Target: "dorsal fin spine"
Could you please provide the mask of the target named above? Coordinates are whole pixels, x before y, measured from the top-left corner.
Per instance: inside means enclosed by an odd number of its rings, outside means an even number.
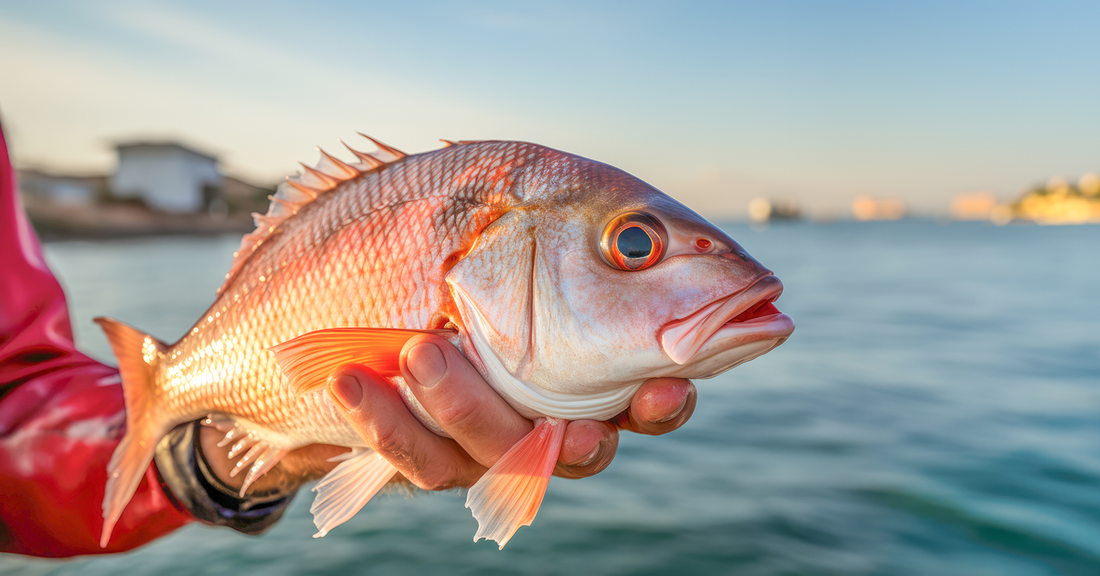
[[[329,154],[322,149],[318,147],[319,153],[332,165],[343,172],[343,178],[344,180],[356,177],[360,174],[360,171],[348,164]]]
[[[366,138],[376,145],[379,149],[392,155],[397,158],[401,158],[407,156],[404,152],[387,145],[363,133],[359,132],[358,134]]]
[[[310,175],[324,183],[326,187],[325,190],[330,189],[341,182],[341,180],[321,171],[309,166],[306,163],[298,162],[306,171]]]
[[[288,176],[286,179],[287,183],[296,189],[310,197],[311,200],[316,198],[323,191],[309,187],[293,180]]]
[[[272,227],[278,223],[278,219],[269,216],[265,214],[253,213],[252,215],[256,225],[259,227]],[[236,257],[239,253],[239,251],[233,255]]]
[[[355,149],[341,140],[341,143],[360,160],[372,168],[376,168],[386,164],[383,161],[367,153],[362,152]]]
[[[269,195],[268,199],[281,205],[292,211],[292,213],[296,213],[304,204],[292,202],[287,201],[283,199],[273,195]]]
[[[367,172],[378,169],[391,162],[405,158],[407,154],[361,133],[379,148],[378,156],[357,151],[341,141],[363,164],[357,165],[349,164],[318,148],[321,158],[315,168],[302,163],[305,173],[287,178],[285,183],[280,185],[275,195],[268,196],[272,202],[266,214],[252,213],[257,229],[243,236],[240,247],[236,253],[225,281],[218,291],[219,296],[224,292],[237,273],[256,249],[282,222],[296,213],[306,204],[338,186]],[[388,161],[382,158],[389,157]]]

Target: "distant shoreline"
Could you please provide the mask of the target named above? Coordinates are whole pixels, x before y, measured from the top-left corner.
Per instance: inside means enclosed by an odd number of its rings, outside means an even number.
[[[44,243],[50,243],[72,241],[105,241],[150,238],[175,237],[213,237],[238,234],[243,235],[253,230],[255,226],[251,226],[246,229],[238,228],[175,229],[167,230],[104,230],[100,231],[80,230],[63,230],[40,227],[36,224],[34,227],[40,241]]]
[[[191,214],[171,214],[155,211],[139,206],[121,204],[109,205],[67,205],[50,202],[24,195],[23,200],[28,215],[40,239],[45,242],[73,240],[106,240],[132,238],[170,236],[214,236],[228,234],[245,234],[253,230],[255,226],[250,215],[241,213],[229,215]]]

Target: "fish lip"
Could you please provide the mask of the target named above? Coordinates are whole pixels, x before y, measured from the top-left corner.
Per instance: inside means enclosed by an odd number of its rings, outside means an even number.
[[[670,322],[661,328],[658,336],[662,349],[677,364],[684,365],[709,343],[725,336],[736,336],[742,344],[758,340],[785,338],[793,331],[794,325],[790,317],[776,310],[772,313],[754,317],[741,321],[731,322],[739,315],[759,305],[774,302],[783,292],[782,282],[770,272],[755,280],[748,287],[708,303],[684,318]]]

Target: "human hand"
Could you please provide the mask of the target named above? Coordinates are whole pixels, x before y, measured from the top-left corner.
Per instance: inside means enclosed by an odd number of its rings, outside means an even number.
[[[402,350],[401,368],[404,378],[421,404],[454,440],[435,435],[411,413],[394,387],[368,367],[352,365],[341,368],[331,377],[328,392],[361,436],[399,470],[408,481],[422,489],[433,490],[471,486],[509,449],[533,428],[533,423],[519,414],[484,381],[478,372],[456,348],[442,338],[426,335],[412,338]],[[690,381],[671,378],[648,380],[636,393],[629,408],[610,422],[579,420],[568,423],[555,475],[568,478],[584,478],[604,470],[616,455],[619,429],[656,436],[679,428],[692,416],[696,401],[696,390]],[[251,493],[292,490],[302,483],[322,476],[337,465],[327,461],[347,448],[324,445],[312,445],[291,452],[249,489]],[[230,447],[216,447],[223,434],[212,428],[204,428],[199,439],[211,471],[230,488],[240,489],[244,474],[229,476],[234,463],[226,457]]]
[[[426,428],[407,408],[397,390],[367,367],[349,366],[338,370],[330,381],[328,392],[345,410],[345,417],[366,441],[416,486],[429,490],[472,486],[497,460],[533,428],[533,423],[519,414],[485,382],[468,360],[453,345],[435,336],[425,335],[412,338],[402,350],[401,371],[410,389],[434,420],[454,439],[442,438]],[[568,423],[555,475],[570,478],[588,477],[607,468],[616,453],[619,428],[646,434],[663,434],[679,428],[692,414],[696,401],[695,387],[687,380],[666,378],[647,381],[636,393],[628,410],[610,422],[581,420]]]

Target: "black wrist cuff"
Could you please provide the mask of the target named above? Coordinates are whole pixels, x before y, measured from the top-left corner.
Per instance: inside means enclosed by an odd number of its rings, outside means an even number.
[[[191,513],[196,519],[207,524],[226,526],[243,533],[253,535],[260,534],[279,520],[294,494],[275,493],[241,496],[211,473],[199,445],[200,422],[192,422],[179,425],[171,431],[158,443],[155,453],[155,463],[164,491],[176,506]]]

